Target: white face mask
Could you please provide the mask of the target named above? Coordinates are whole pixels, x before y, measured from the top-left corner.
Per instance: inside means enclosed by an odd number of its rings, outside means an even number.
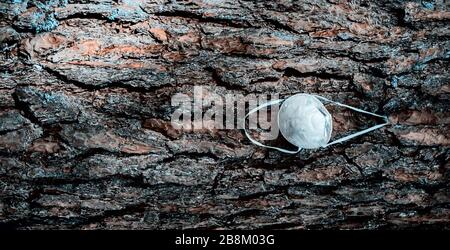
[[[326,98],[320,96],[301,93],[290,97],[285,100],[274,100],[261,105],[256,108],[251,110],[245,117],[245,119],[251,114],[265,107],[277,104],[282,103],[278,115],[278,126],[281,133],[287,141],[298,147],[298,151],[291,151],[275,147],[264,145],[250,137],[246,129],[244,130],[246,135],[252,143],[263,147],[275,149],[287,153],[298,153],[302,148],[309,149],[313,149],[321,147],[326,147],[330,145],[342,142],[371,131],[382,127],[388,124],[388,117],[369,112],[353,107],[337,102],[332,101]],[[328,102],[333,104],[351,109],[355,111],[379,117],[384,118],[385,123],[377,125],[350,135],[329,143],[332,131],[332,117],[321,101]],[[245,128],[245,120],[244,121],[244,128]]]

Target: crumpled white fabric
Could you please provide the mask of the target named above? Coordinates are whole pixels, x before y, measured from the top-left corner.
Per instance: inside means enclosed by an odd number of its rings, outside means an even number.
[[[343,142],[350,139],[377,129],[389,124],[387,116],[377,114],[344,104],[330,100],[322,96],[300,93],[286,99],[272,100],[257,107],[249,111],[245,117],[244,122],[244,131],[249,140],[256,145],[277,150],[286,153],[298,153],[302,148],[307,149],[311,149],[330,146],[334,144]],[[245,121],[249,115],[256,112],[262,108],[273,105],[282,103],[281,107],[278,114],[278,126],[283,137],[292,144],[298,147],[298,150],[292,151],[276,147],[265,145],[257,141],[251,137],[245,128]],[[350,109],[354,111],[371,115],[383,118],[385,122],[357,132],[331,142],[330,142],[332,130],[332,117],[322,102],[327,102]]]
[[[297,94],[285,100],[281,106],[278,115],[278,126],[281,133],[287,141],[300,148],[311,149],[325,146],[329,141],[331,137],[332,127],[332,118],[330,114],[324,106],[315,96],[306,94]]]

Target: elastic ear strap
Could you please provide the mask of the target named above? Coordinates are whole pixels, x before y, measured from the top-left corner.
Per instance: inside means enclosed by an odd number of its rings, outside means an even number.
[[[330,100],[321,96],[313,95],[319,99],[335,104],[339,106],[345,107],[355,111],[358,112],[367,114],[382,118],[384,118],[385,122],[386,123],[376,125],[372,127],[363,130],[350,135],[344,137],[332,142],[327,144],[322,147],[325,147],[342,142],[361,135],[380,128],[384,126],[389,124],[388,118],[387,116],[383,116],[375,113],[370,112],[354,107],[344,104]]]
[[[344,137],[330,143],[329,143],[323,147],[325,147],[342,142],[350,139],[361,135],[369,132],[380,128],[390,123],[388,122],[387,122],[383,124],[379,124],[369,128]]]
[[[279,100],[272,100],[257,107],[249,111],[246,115],[243,122],[244,123],[243,125],[245,134],[250,141],[254,144],[258,146],[264,147],[266,148],[275,149],[281,152],[286,153],[293,154],[297,153],[301,150],[299,147],[297,151],[291,151],[276,147],[265,145],[257,141],[251,137],[247,131],[245,122],[247,118],[250,114],[254,113],[263,108],[266,107],[276,104],[280,103],[285,100],[281,99],[277,99]]]

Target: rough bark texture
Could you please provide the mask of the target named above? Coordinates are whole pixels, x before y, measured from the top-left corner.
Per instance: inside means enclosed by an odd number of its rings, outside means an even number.
[[[450,14],[447,1],[370,1],[306,0],[302,1],[216,0],[171,1],[167,0],[88,0],[72,1],[2,0],[0,4],[0,107],[0,222],[3,227],[27,229],[63,228],[86,229],[105,229],[266,228],[300,229],[333,228],[450,228],[449,145],[449,103]],[[315,93],[377,113],[388,114],[393,125],[331,148],[303,151],[297,155],[289,155],[251,145],[241,130],[212,129],[193,132],[175,130],[170,126],[171,98],[175,93],[189,93],[194,85],[208,86],[207,93],[280,94],[289,95],[299,92]],[[341,110],[333,114],[337,135],[343,135],[374,123],[376,119]]]

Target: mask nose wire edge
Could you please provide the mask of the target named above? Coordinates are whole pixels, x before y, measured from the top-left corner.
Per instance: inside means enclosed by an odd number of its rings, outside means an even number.
[[[370,112],[354,107],[341,103],[333,101],[321,96],[315,95],[314,96],[318,99],[332,103],[338,106],[342,106],[343,107],[348,108],[357,112],[363,113],[382,118],[385,120],[385,123],[376,125],[372,127],[357,132],[334,141],[323,146],[324,148],[328,146],[342,142],[361,135],[380,128],[389,124],[389,121],[387,116],[385,116]]]

